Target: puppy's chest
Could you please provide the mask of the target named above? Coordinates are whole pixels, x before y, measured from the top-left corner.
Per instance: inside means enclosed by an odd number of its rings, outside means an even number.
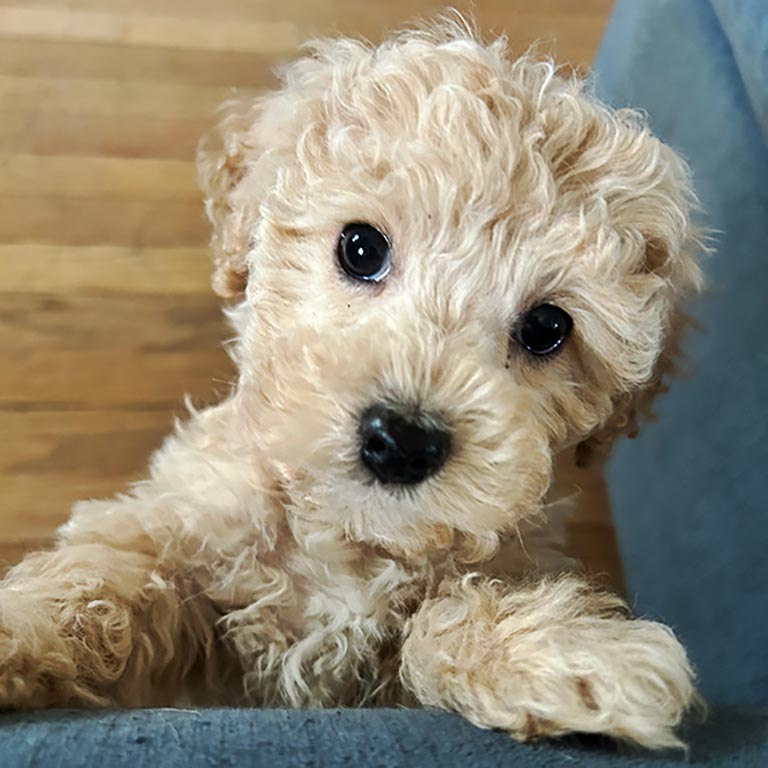
[[[333,704],[357,704],[389,696],[383,692],[397,678],[396,661],[403,625],[424,597],[427,580],[423,574],[409,570],[391,561],[354,559],[337,561],[311,558],[304,552],[293,552],[276,566],[261,565],[261,579],[253,579],[249,589],[241,589],[235,601],[216,601],[223,615],[221,623],[225,643],[238,654],[245,677],[245,690],[258,692],[252,698],[259,702],[297,706]]]

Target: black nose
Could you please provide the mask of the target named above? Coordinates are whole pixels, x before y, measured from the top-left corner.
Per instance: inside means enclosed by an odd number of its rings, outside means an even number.
[[[442,466],[450,453],[451,445],[451,434],[438,427],[427,414],[404,415],[395,409],[380,405],[368,407],[361,417],[359,430],[360,442],[360,456],[363,463],[381,482],[395,484],[416,484],[435,474]]]

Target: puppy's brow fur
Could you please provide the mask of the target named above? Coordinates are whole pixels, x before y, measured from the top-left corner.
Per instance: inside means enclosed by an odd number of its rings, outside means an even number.
[[[553,460],[563,452],[605,453],[618,433],[630,429],[660,384],[681,299],[700,284],[689,217],[693,201],[686,164],[652,135],[638,113],[608,109],[575,77],[562,77],[549,61],[509,57],[504,38],[485,43],[461,20],[444,19],[394,36],[378,47],[347,39],[316,41],[282,73],[282,88],[253,101],[230,105],[217,133],[200,150],[200,175],[213,228],[214,288],[228,300],[239,377],[230,397],[181,424],[152,458],[148,479],[114,500],[77,504],[53,551],[31,555],[7,575],[0,588],[0,708],[206,703],[295,706],[417,704],[454,709],[481,726],[503,728],[519,739],[577,731],[600,732],[655,748],[679,744],[673,731],[694,698],[691,666],[672,632],[657,623],[631,619],[620,599],[592,588],[560,553],[557,520],[544,524],[545,514],[560,508]],[[453,432],[453,453],[439,474],[400,493],[371,481],[358,460],[357,420],[367,405],[389,401],[438,415]],[[393,271],[379,286],[359,285],[342,276],[334,258],[337,237],[347,222],[368,222],[389,235],[393,250]],[[536,360],[515,342],[511,330],[526,311],[544,302],[556,304],[573,316],[574,332],[557,355]]]

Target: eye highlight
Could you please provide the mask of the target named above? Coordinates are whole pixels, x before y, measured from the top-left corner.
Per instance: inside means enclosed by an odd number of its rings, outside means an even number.
[[[346,274],[356,280],[368,282],[379,282],[387,276],[391,268],[392,258],[390,242],[384,234],[374,227],[366,223],[356,222],[345,225],[340,235],[337,247],[337,256],[339,264]]]
[[[518,343],[529,352],[538,356],[545,356],[554,352],[562,346],[570,334],[573,326],[573,321],[570,315],[562,309],[554,305],[548,304],[542,304],[526,312],[516,327],[513,334]]]

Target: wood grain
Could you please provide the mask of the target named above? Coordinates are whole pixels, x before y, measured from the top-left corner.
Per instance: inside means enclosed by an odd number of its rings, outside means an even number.
[[[102,42],[145,47],[161,46],[174,48],[252,52],[257,51],[270,54],[284,53],[295,49],[299,41],[297,24],[289,22],[276,22],[265,19],[249,20],[217,17],[202,19],[179,16],[148,15],[112,10],[83,10],[79,8],[55,7],[48,4],[38,7],[23,3],[0,8],[0,27],[5,34],[19,39],[52,37],[80,42]]]
[[[16,293],[53,293],[68,295],[110,293],[118,295],[125,293],[156,294],[166,295],[173,294],[210,296],[210,274],[206,249],[197,246],[165,248],[139,247],[120,245],[80,245],[20,243],[16,244],[0,244],[0,283],[5,291]]]
[[[215,106],[234,92],[254,93],[275,83],[273,68],[291,57],[304,38],[341,32],[378,40],[385,30],[444,9],[444,3],[413,0],[157,0],[0,0],[0,564],[16,562],[28,549],[46,545],[76,499],[111,495],[142,475],[150,452],[160,444],[176,416],[183,417],[185,392],[199,405],[225,394],[234,373],[221,344],[230,336],[209,286],[208,235],[192,161],[197,140],[212,126]],[[507,32],[513,49],[522,53],[533,43],[569,66],[585,69],[591,60],[609,12],[610,0],[477,0],[476,15],[481,28]],[[571,528],[572,549],[616,585],[622,580],[602,473],[569,469],[569,478],[579,501],[579,517]]]
[[[0,195],[12,195],[20,197],[52,197],[133,200],[197,200],[200,196],[196,188],[196,170],[191,161],[161,159],[106,157],[41,156],[18,153],[0,155]]]
[[[0,197],[0,242],[4,245],[30,245],[47,244],[67,246],[113,245],[134,248],[153,248],[196,247],[204,252],[209,229],[199,200],[139,200],[27,196],[23,197],[9,195]],[[209,269],[208,256],[198,265],[202,269]]]

